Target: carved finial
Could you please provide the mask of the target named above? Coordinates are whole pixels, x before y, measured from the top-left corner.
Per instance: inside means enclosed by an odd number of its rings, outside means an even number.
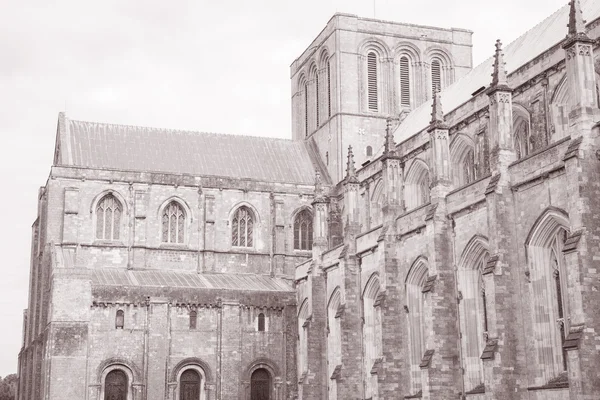
[[[358,179],[356,175],[356,170],[354,161],[353,150],[352,152],[352,147],[351,145],[348,147],[347,166],[346,182],[353,183],[358,183]]]
[[[504,59],[504,55],[502,49],[502,43],[499,38],[494,46],[496,46],[495,55],[494,67],[492,75],[492,87],[501,86],[508,86],[507,74]]]
[[[323,187],[321,175],[319,171],[320,170],[315,170],[315,181],[314,198],[313,202],[316,203],[320,203],[328,201],[325,195],[325,191]]]
[[[431,122],[432,124],[437,122],[439,123],[443,122],[444,118],[442,108],[440,91],[440,87],[436,86],[435,92],[433,98],[432,111],[431,115],[432,117]]]
[[[581,7],[580,0],[571,0],[570,4],[570,8],[568,28],[568,33],[567,37],[571,37],[581,35],[585,35],[585,21],[583,20],[583,16]]]
[[[395,153],[396,145],[395,146],[394,136],[392,130],[392,118],[388,117],[386,121],[386,131],[384,147],[384,155],[391,155]]]

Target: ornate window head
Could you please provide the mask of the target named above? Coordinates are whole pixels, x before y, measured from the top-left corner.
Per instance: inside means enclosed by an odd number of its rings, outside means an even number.
[[[298,213],[294,221],[294,250],[312,250],[313,234],[313,217],[309,210],[303,210]]]
[[[99,201],[96,207],[96,239],[103,240],[119,240],[120,236],[120,230],[122,211],[122,205],[113,194],[107,194]]]
[[[180,244],[184,243],[184,239],[186,216],[184,209],[177,201],[172,201],[163,209],[162,218],[162,242],[165,243]]]
[[[252,211],[247,206],[240,206],[234,214],[232,221],[232,246],[239,247],[254,247],[254,219]]]

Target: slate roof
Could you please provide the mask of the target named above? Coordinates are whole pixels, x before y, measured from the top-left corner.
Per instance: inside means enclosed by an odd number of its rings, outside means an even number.
[[[103,169],[136,171],[159,172],[200,176],[212,176],[253,179],[269,182],[280,182],[313,185],[316,165],[311,158],[312,152],[304,142],[271,138],[195,132],[70,120],[61,113],[59,117],[58,138],[58,154],[54,165],[67,165]]]
[[[509,74],[564,40],[567,34],[567,26],[569,19],[569,5],[566,4],[539,24],[529,30],[508,45],[504,47],[504,53],[507,73]],[[490,87],[494,58],[490,57],[467,74],[441,92],[441,99],[444,113],[447,114],[472,98],[472,94],[483,86]],[[424,129],[428,126],[431,119],[432,100],[430,99],[410,113],[395,131],[394,135],[396,143],[401,143]],[[600,17],[600,0],[582,0],[581,2],[584,19],[590,23]],[[494,54],[492,44],[490,44],[490,55]]]
[[[191,272],[178,272],[158,270],[125,270],[113,268],[98,268],[93,270],[92,279],[92,284],[96,286],[165,287],[173,288],[218,289],[248,291],[275,292],[293,292],[294,290],[284,279],[267,276],[248,274],[199,274]]]

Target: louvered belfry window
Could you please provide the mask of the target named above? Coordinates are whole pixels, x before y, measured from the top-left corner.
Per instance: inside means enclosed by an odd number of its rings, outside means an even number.
[[[184,241],[185,213],[180,204],[175,201],[172,201],[164,208],[162,218],[162,241],[166,243],[183,243]]]
[[[251,211],[247,207],[243,206],[236,211],[232,221],[232,246],[243,247],[253,247],[253,216]]]
[[[369,111],[378,111],[378,86],[377,55],[373,52],[369,52],[367,56],[367,75],[368,107]]]
[[[404,56],[400,58],[400,82],[401,102],[402,107],[410,107],[410,77],[409,62],[408,57]]]
[[[442,88],[441,83],[441,65],[439,60],[435,59],[434,59],[431,64],[432,89],[432,94],[435,94],[438,89],[438,87],[440,91]]]
[[[307,210],[302,210],[296,217],[294,223],[294,249],[299,250],[312,250],[313,232],[313,218],[311,213]]]
[[[120,236],[120,227],[122,211],[121,204],[112,194],[108,194],[101,199],[96,208],[96,238],[100,240],[118,240]]]
[[[316,127],[318,128],[320,125],[320,85],[318,73],[316,69],[315,70],[314,74],[315,84],[315,113]]]

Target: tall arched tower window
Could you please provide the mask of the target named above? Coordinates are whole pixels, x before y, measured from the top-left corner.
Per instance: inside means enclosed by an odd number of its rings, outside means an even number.
[[[331,102],[331,95],[332,89],[331,91],[332,86],[331,75],[331,58],[328,58],[326,62],[326,67],[327,89],[327,115],[329,119],[331,116],[331,109],[332,111]]]
[[[320,89],[318,71],[316,65],[313,65],[310,75],[312,80],[314,83],[314,89],[311,100],[314,101],[314,109],[313,107],[314,115],[314,124],[315,124],[314,128],[317,129],[320,125]]]
[[[265,330],[265,314],[263,313],[259,313],[258,318],[258,331],[260,332],[264,332]]]
[[[103,240],[118,240],[120,237],[120,229],[122,210],[121,203],[117,200],[113,194],[106,194],[98,203],[96,209],[96,239]]]
[[[306,80],[304,80],[301,85],[303,94],[303,113],[304,129],[305,137],[308,137],[309,133],[308,118],[309,111],[308,104],[309,104],[308,99],[308,84]]]
[[[254,243],[253,236],[254,221],[253,214],[249,208],[241,205],[235,213],[232,222],[232,246],[247,247],[253,247]]]
[[[372,51],[367,54],[367,87],[368,109],[371,111],[378,111],[378,58],[375,52]]]
[[[442,88],[442,79],[441,62],[438,58],[434,58],[431,63],[431,77],[432,91],[432,95],[435,94],[439,87],[440,91]]]
[[[184,243],[184,236],[186,216],[182,206],[176,201],[172,201],[163,209],[162,218],[162,241],[165,243],[179,244]]]
[[[402,56],[400,59],[400,101],[402,107],[411,107],[410,79],[410,65],[409,60],[407,56]]]
[[[296,217],[294,221],[294,250],[312,250],[313,233],[313,217],[309,210],[302,210]]]

